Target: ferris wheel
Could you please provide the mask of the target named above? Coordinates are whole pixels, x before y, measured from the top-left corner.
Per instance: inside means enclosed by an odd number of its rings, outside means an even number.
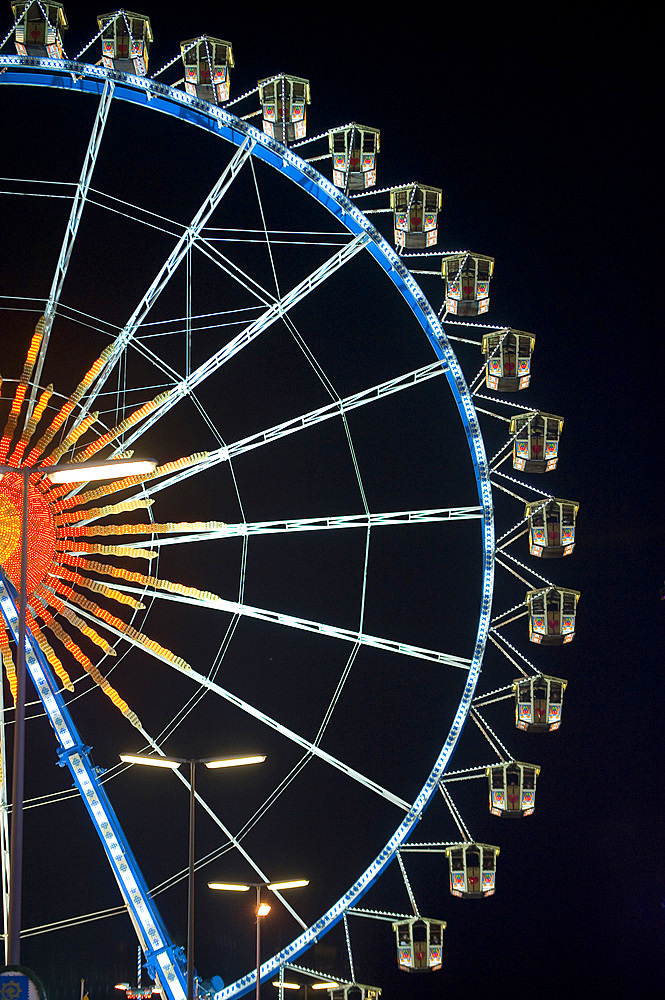
[[[507,639],[501,650],[523,675],[522,687],[476,692],[488,636],[498,648],[497,628],[525,613],[533,641],[554,645],[573,637],[578,594],[511,568],[530,589],[519,610],[492,612],[496,543],[490,469],[510,455],[517,471],[550,471],[556,464],[562,418],[514,403],[506,439],[488,463],[473,395],[483,379],[490,390],[513,391],[528,386],[533,336],[503,327],[483,326],[481,375],[468,384],[450,343],[463,332],[440,320],[406,265],[408,255],[434,252],[442,197],[438,189],[411,182],[390,189],[393,249],[351,198],[375,188],[379,130],[352,123],[325,132],[334,174],[330,181],[293,149],[305,141],[309,81],[279,73],[258,82],[259,111],[239,118],[226,109],[233,58],[230,43],[206,36],[181,43],[185,91],[146,77],[151,29],[148,19],[120,12],[98,22],[103,65],[64,58],[61,4],[14,4],[17,56],[0,57],[2,97],[21,101],[31,128],[12,152],[6,216],[17,234],[2,270],[2,305],[18,378],[7,382],[0,464],[19,466],[154,453],[156,472],[98,487],[31,485],[30,672],[41,702],[31,709],[38,728],[46,715],[120,888],[151,972],[169,997],[184,997],[183,953],[171,939],[154,902],[181,874],[143,877],[122,829],[140,825],[114,812],[115,788],[136,786],[136,773],[116,763],[119,752],[211,756],[224,750],[268,752],[267,774],[214,806],[196,794],[216,844],[197,863],[202,877],[269,882],[322,862],[321,844],[344,841],[344,851],[298,910],[294,897],[280,897],[294,924],[290,942],[261,965],[261,979],[282,973],[329,930],[347,918],[393,861],[404,871],[408,850],[447,850],[452,893],[469,897],[493,893],[497,848],[472,839],[443,780],[469,715],[500,752],[488,779],[496,815],[531,812],[538,768],[512,759],[483,716],[483,706],[510,696],[522,729],[557,728],[565,681],[525,666]],[[482,254],[452,251],[443,255],[444,313],[462,325],[486,311],[494,261]],[[10,680],[17,625],[17,477],[8,471],[1,483],[4,659]],[[540,493],[525,516],[533,556],[572,552],[576,504]],[[442,798],[461,833],[445,841],[414,845],[412,835],[434,797]],[[396,920],[404,960],[421,915]],[[222,1000],[253,988],[254,971],[213,992]],[[43,811],[58,808],[67,793],[61,786],[44,796]],[[151,175],[136,179],[138,146]],[[55,120],[59,137],[45,146],[41,137]],[[107,771],[100,779],[87,744]],[[203,745],[217,729],[223,745]]]

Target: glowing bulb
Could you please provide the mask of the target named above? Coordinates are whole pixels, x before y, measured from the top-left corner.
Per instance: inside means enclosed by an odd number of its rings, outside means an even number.
[[[180,762],[161,757],[145,757],[134,755],[125,754],[120,756],[120,760],[127,763],[155,766],[175,770],[180,767]]]
[[[264,762],[267,755],[254,755],[249,756],[208,761],[205,762],[207,768],[211,768],[232,767]]]
[[[90,463],[68,463],[58,467],[47,473],[47,477],[54,483],[85,482],[96,480],[121,478],[153,472],[158,464],[153,460],[119,461],[110,460],[102,462]]]
[[[279,890],[288,888],[303,887],[309,885],[309,880],[305,879],[296,879],[292,880],[271,883],[266,887],[271,890]]]

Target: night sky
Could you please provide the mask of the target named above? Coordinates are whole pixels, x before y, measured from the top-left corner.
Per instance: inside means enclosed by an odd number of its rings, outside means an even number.
[[[381,129],[378,187],[414,180],[443,188],[439,249],[473,249],[497,258],[488,321],[537,334],[531,387],[513,400],[565,417],[558,470],[534,485],[580,502],[577,551],[569,558],[533,568],[581,593],[575,642],[561,649],[529,649],[524,619],[505,632],[544,672],[569,679],[561,730],[549,736],[526,736],[513,729],[511,702],[496,704],[487,718],[517,759],[542,765],[535,816],[510,824],[488,815],[484,780],[452,788],[475,839],[500,846],[496,896],[476,903],[454,900],[447,892],[447,864],[441,855],[404,855],[420,911],[447,920],[444,969],[428,977],[398,973],[390,924],[350,919],[357,981],[382,986],[384,1000],[479,996],[560,996],[575,986],[591,995],[661,996],[665,885],[661,761],[663,526],[656,494],[662,441],[653,306],[658,300],[651,270],[654,180],[648,46],[621,21],[511,7],[487,16],[462,7],[442,17],[354,14],[314,26],[321,15],[280,7],[253,10],[200,3],[178,18],[152,9],[151,74],[176,55],[178,41],[206,32],[233,42],[232,98],[279,70],[311,80],[310,135],[352,120]],[[326,748],[405,796],[418,792],[449,726],[463,680],[425,662],[363,649],[344,690]],[[448,652],[470,651],[476,624],[480,550],[475,521],[371,533],[365,631]],[[154,520],[258,520],[361,512],[359,490],[341,421],[328,421],[307,441],[300,435],[225,466],[155,496]],[[395,809],[359,793],[318,763],[311,763],[245,841],[274,878],[305,872],[313,885],[292,902],[311,921],[364,869],[396,826]],[[474,503],[473,478],[455,408],[442,378],[348,417],[370,510],[401,510]],[[375,266],[366,261],[339,272],[323,295],[296,308],[292,319],[341,396],[432,362],[432,350]],[[43,379],[65,395],[126,318],[174,241],[168,235],[92,209],[85,217],[63,300],[111,324],[101,333],[61,317]],[[181,223],[189,220],[230,154],[195,130],[142,110],[113,107],[93,185]],[[351,646],[242,619],[229,642],[218,681],[298,731],[313,736]],[[366,535],[361,530],[269,537],[248,547],[245,603],[356,628]],[[26,812],[25,927],[120,903],[117,890],[78,800]],[[227,443],[329,401],[290,331],[278,327],[198,395]],[[202,791],[232,829],[238,829],[301,757],[294,748],[208,694],[164,741],[165,752],[185,756],[263,750],[271,756],[261,775],[201,776]],[[92,98],[0,87],[4,176],[76,181],[96,108]],[[135,978],[136,946],[128,918],[115,916],[80,928],[25,938],[22,958],[45,980],[52,1000],[74,996],[85,976],[92,1000],[109,997],[109,983]],[[106,786],[151,887],[186,863],[186,794],[170,775],[137,774],[134,768]],[[249,879],[248,867],[227,852],[197,874],[197,968],[230,982],[253,964],[253,916],[246,899],[210,897],[209,878]],[[3,198],[2,294],[46,295],[69,207],[65,201]],[[156,601],[140,628],[205,673],[212,666],[230,620],[226,614]],[[131,649],[114,668],[117,684],[155,736],[193,692],[189,681]],[[236,600],[242,557],[237,540],[173,548],[160,559],[159,575]],[[72,709],[98,766],[112,768],[119,752],[141,750],[140,738],[95,690]],[[142,442],[161,462],[220,445],[199,411],[189,404],[182,417],[176,409]],[[256,170],[270,229],[340,230],[290,185]],[[27,798],[68,787],[69,774],[57,768],[49,725],[37,718],[28,741]],[[253,301],[206,260],[195,258],[195,312],[247,306]],[[16,379],[37,315],[3,312],[1,375]],[[214,225],[262,228],[252,177],[245,170]],[[274,248],[283,291],[334,251],[311,245]],[[395,864],[365,902],[368,907],[408,912],[408,901]],[[350,978],[340,928],[302,963]],[[156,898],[175,940],[184,944],[186,902],[183,882]],[[68,4],[67,53],[77,53],[97,28],[85,4]],[[266,955],[296,937],[297,924],[277,905],[264,927]],[[253,246],[218,244],[271,288],[270,263]],[[455,829],[437,801],[413,839],[456,840]],[[489,752],[468,725],[452,767],[490,760]],[[490,650],[479,692],[511,682],[515,671]],[[510,608],[522,599],[524,586],[498,569],[495,608]],[[192,363],[199,364],[240,327],[195,336]],[[152,320],[183,315],[183,282],[160,299]],[[134,355],[127,385],[158,384],[149,361]],[[181,373],[182,341],[145,340]],[[202,817],[197,842],[200,856],[220,845],[220,833]],[[520,504],[497,499],[498,534],[521,515]],[[482,419],[489,457],[497,450],[508,425]],[[468,380],[481,368],[477,348],[459,345],[460,361]],[[444,296],[441,279],[422,275],[422,288],[437,310]],[[389,239],[390,215],[371,217]],[[129,408],[150,397],[150,391],[125,396]],[[523,538],[512,551],[531,564]],[[298,152],[325,153],[324,142]],[[160,79],[175,82],[178,63]]]

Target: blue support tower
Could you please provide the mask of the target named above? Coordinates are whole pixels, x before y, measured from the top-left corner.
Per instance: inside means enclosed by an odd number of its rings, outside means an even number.
[[[90,759],[91,748],[83,743],[59,691],[50,666],[30,632],[26,628],[25,662],[27,670],[56,735],[61,766],[67,766],[98,834],[145,955],[147,968],[151,976],[159,982],[168,1000],[186,1000],[185,959],[183,949],[172,943],[102,784]],[[18,611],[14,587],[0,568],[0,609],[14,640],[18,643]]]

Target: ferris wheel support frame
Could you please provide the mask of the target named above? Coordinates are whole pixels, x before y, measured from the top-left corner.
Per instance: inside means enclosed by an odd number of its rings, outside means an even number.
[[[114,99],[151,108],[194,125],[239,147],[253,143],[251,155],[275,168],[334,215],[355,239],[365,236],[365,248],[404,298],[429,340],[446,376],[464,428],[471,456],[481,511],[483,579],[476,639],[464,690],[444,745],[422,789],[390,840],[350,889],[305,932],[260,967],[261,980],[297,957],[337,923],[352,905],[358,902],[394,857],[417,823],[445,772],[466,721],[480,673],[490,622],[493,588],[494,556],[494,529],[492,496],[487,459],[472,398],[450,343],[436,315],[410,271],[364,215],[334,185],[287,148],[222,109],[177,90],[145,78],[71,61],[3,55],[0,59],[0,85],[28,85],[102,95],[107,82],[114,82]],[[227,1000],[248,993],[256,983],[256,970],[215,994],[215,1000]],[[82,745],[77,733],[78,758],[92,789],[95,773],[82,753]],[[32,660],[44,667],[45,662],[36,647],[31,647]],[[55,698],[55,687],[44,686],[50,698]],[[64,718],[64,702],[59,701],[59,717]]]
[[[67,766],[98,834],[145,955],[149,973],[160,982],[170,1000],[186,1000],[186,983],[183,968],[184,956],[182,950],[172,943],[114,811],[90,757],[91,749],[81,738],[62,697],[50,666],[28,626],[26,626],[25,660],[26,668],[56,736],[59,745],[57,752],[61,766]],[[19,640],[17,596],[12,584],[0,567],[0,611],[17,645]]]

